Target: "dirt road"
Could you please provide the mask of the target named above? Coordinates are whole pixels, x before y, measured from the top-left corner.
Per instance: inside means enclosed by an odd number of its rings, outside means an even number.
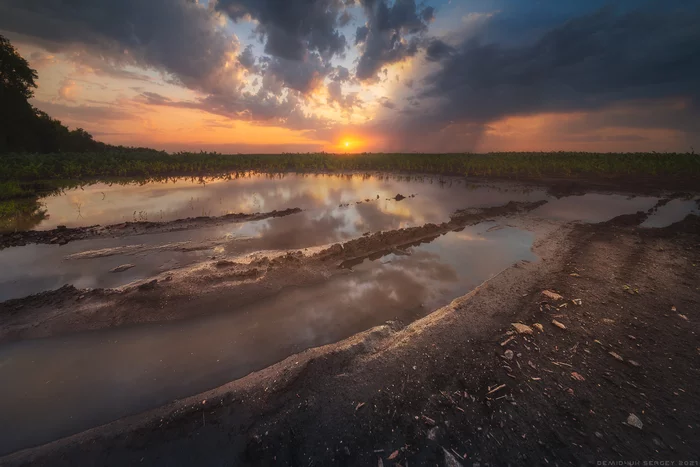
[[[579,465],[610,461],[688,461],[695,466],[700,458],[700,411],[696,410],[700,394],[700,219],[694,215],[665,229],[639,229],[642,214],[593,225],[562,225],[541,235],[533,250],[543,259],[535,263],[517,263],[468,295],[406,327],[391,322],[330,346],[312,349],[214,390],[46,445],[0,459],[1,465],[380,465]]]

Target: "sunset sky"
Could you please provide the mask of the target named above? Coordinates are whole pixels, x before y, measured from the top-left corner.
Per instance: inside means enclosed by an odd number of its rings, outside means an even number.
[[[51,0],[0,0],[0,30],[40,74],[33,104],[73,128],[81,126],[103,142],[171,150],[214,150],[222,152],[392,151],[449,152],[515,150],[660,151],[700,150],[700,1],[439,0]]]

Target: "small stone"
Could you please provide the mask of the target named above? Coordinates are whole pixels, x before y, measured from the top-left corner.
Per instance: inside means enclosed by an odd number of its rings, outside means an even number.
[[[606,324],[610,325],[615,324],[615,321],[612,319],[607,318],[603,318],[602,321],[605,325]]]
[[[595,436],[600,439],[603,439],[603,434],[599,432],[595,432]]]
[[[641,430],[643,428],[643,424],[641,420],[634,414],[630,413],[626,421],[628,425],[635,427]]]
[[[437,427],[432,427],[432,428],[428,430],[427,435],[428,439],[432,441],[435,441],[437,438],[439,427],[435,426]]]
[[[552,324],[561,329],[565,330],[566,328],[566,326],[562,323],[558,321],[553,319],[552,322]]]
[[[508,360],[512,360],[514,358],[514,354],[512,350],[506,350],[503,355],[504,358]]]
[[[635,367],[641,367],[641,364],[634,360],[627,360],[628,363]]]
[[[580,306],[582,306],[582,300],[580,299],[572,299],[572,303],[575,305]]]
[[[532,335],[533,333],[533,329],[529,326],[525,325],[521,323],[512,323],[513,328],[520,334]]]
[[[620,361],[624,361],[623,357],[616,353],[612,351],[610,351],[609,354],[617,360]]]
[[[544,328],[542,324],[538,323],[534,323],[533,326],[535,328],[540,332],[544,332]]]
[[[453,454],[448,451],[444,448],[443,449],[445,460],[445,466],[448,467],[462,467],[462,465]]]

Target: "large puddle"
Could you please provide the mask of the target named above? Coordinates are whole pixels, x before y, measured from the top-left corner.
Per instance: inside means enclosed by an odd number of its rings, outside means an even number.
[[[619,215],[649,210],[658,202],[658,198],[643,196],[633,197],[614,194],[590,194],[557,198],[549,197],[543,188],[508,183],[476,184],[457,178],[383,176],[291,175],[281,177],[253,175],[231,180],[215,180],[208,183],[185,179],[141,185],[117,185],[95,184],[44,199],[49,216],[37,228],[51,228],[61,225],[74,226],[117,223],[126,220],[140,219],[159,220],[169,220],[202,214],[217,215],[233,212],[264,212],[294,207],[303,208],[303,212],[285,217],[239,224],[234,223],[179,232],[78,241],[64,245],[30,245],[0,250],[0,263],[13,266],[0,269],[0,301],[21,297],[71,284],[79,288],[109,288],[121,286],[216,256],[242,254],[260,250],[297,249],[347,240],[365,233],[443,222],[457,209],[503,205],[510,201],[530,202],[544,200],[549,202],[533,212],[534,217],[567,221],[601,222]],[[698,207],[694,200],[673,200],[653,214],[644,226],[661,227],[679,220]],[[78,253],[109,249],[111,254],[77,259]],[[120,273],[111,273],[111,269],[124,264],[134,264],[133,268]],[[397,201],[390,199],[399,194],[417,196]]]
[[[215,313],[195,319],[159,324],[146,324],[0,345],[0,405],[3,421],[0,431],[0,454],[42,443],[206,390],[267,366],[304,349],[337,341],[391,319],[408,323],[445,304],[518,261],[536,260],[531,251],[533,233],[488,221],[388,255],[356,264],[321,284],[303,288],[285,288],[275,295],[245,306],[225,303]],[[652,210],[659,198],[598,194],[552,198],[541,188],[515,184],[474,184],[461,179],[379,176],[288,175],[279,179],[258,175],[204,184],[187,180],[138,186],[94,185],[43,200],[49,215],[36,228],[116,223],[126,220],[170,220],[190,216],[278,210],[297,206],[305,211],[290,216],[240,224],[232,223],[185,231],[79,241],[64,245],[30,245],[0,250],[0,274],[0,301],[72,284],[79,288],[114,287],[208,259],[263,250],[300,249],[355,238],[365,233],[446,221],[456,209],[504,205],[510,201],[549,201],[528,215],[533,218],[589,222],[603,222],[619,215]],[[674,200],[654,210],[644,226],[663,227],[698,209],[695,200]],[[117,274],[109,270],[128,262],[135,267]],[[417,196],[398,201],[391,199],[397,194]]]
[[[307,348],[334,342],[390,320],[408,323],[468,292],[485,280],[520,260],[536,260],[530,249],[534,234],[509,227],[494,229],[495,223],[484,223],[458,232],[451,232],[427,243],[358,264],[327,282],[308,288],[288,288],[271,297],[241,308],[227,305],[220,312],[203,318],[160,324],[148,324],[46,339],[20,341],[0,347],[0,411],[3,415],[3,433],[0,437],[0,453],[45,442],[223,384]]]

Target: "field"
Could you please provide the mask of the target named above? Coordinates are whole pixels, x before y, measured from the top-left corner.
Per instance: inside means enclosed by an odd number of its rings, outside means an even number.
[[[689,153],[617,153],[613,154],[560,152],[552,153],[527,153],[523,152],[476,154],[327,154],[227,155],[212,153],[191,153],[116,152],[110,153],[14,154],[0,157],[0,199],[9,199],[29,196],[56,188],[68,186],[76,180],[90,180],[108,177],[126,177],[145,178],[172,175],[201,175],[225,172],[254,171],[273,173],[295,171],[299,172],[376,171],[406,172],[483,177],[521,178],[560,177],[567,178],[590,177],[661,176],[679,176],[688,177],[700,175],[700,156]]]

